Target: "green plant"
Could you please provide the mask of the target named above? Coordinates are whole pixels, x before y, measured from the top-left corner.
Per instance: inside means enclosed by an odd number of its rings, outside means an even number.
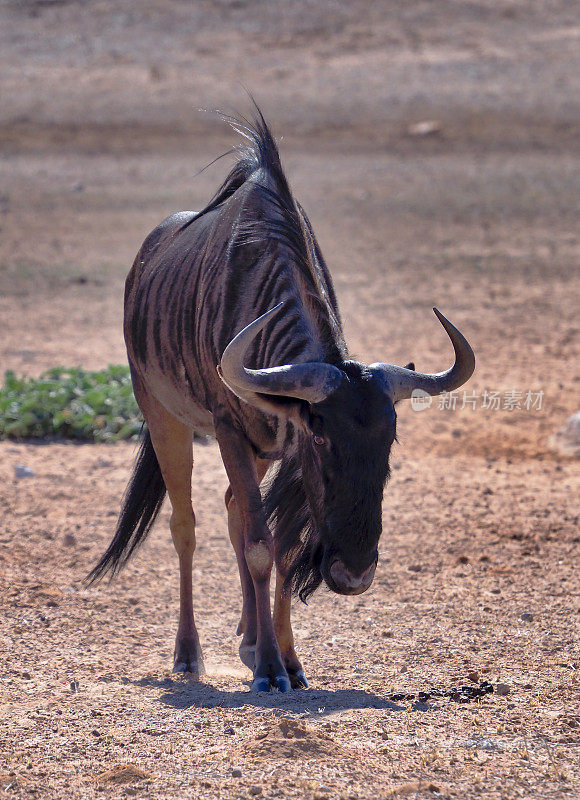
[[[38,378],[18,378],[12,370],[5,373],[4,385],[0,390],[0,438],[16,439],[57,437],[101,442],[135,438],[141,429],[142,419],[133,394],[128,366],[111,365],[102,371],[89,371],[78,368],[55,367],[45,372]]]

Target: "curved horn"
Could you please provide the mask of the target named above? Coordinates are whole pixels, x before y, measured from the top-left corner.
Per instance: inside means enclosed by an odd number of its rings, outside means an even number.
[[[472,348],[458,329],[442,314],[434,306],[433,310],[449,336],[453,345],[455,353],[455,363],[451,368],[444,372],[433,374],[425,374],[394,365],[379,363],[371,364],[370,368],[379,371],[382,375],[385,382],[385,389],[394,402],[410,398],[414,390],[421,390],[430,395],[453,391],[464,384],[471,376],[475,368],[475,358]]]
[[[259,394],[275,395],[300,399],[313,403],[321,402],[337,388],[343,377],[342,372],[335,366],[320,362],[301,363],[254,370],[244,367],[244,360],[249,347],[258,334],[283,305],[281,302],[247,326],[235,336],[225,349],[218,367],[218,372],[223,381],[235,394],[252,404],[252,395]]]

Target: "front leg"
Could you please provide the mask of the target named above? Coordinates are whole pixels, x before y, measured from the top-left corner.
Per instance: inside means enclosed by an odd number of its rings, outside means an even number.
[[[273,539],[265,520],[259,488],[259,477],[256,469],[255,456],[247,439],[241,431],[228,422],[216,420],[216,436],[240,518],[245,561],[253,584],[256,609],[256,645],[252,687],[252,691],[269,691],[272,685],[284,692],[289,691],[291,684],[285,668],[275,634],[270,607],[270,578],[274,560],[274,550]]]
[[[236,555],[239,570],[243,602],[241,618],[237,630],[237,634],[242,636],[239,652],[242,662],[251,669],[254,670],[257,632],[256,602],[253,581],[246,562],[245,551],[245,546],[242,523],[237,503],[229,486],[225,496],[225,503],[228,514],[228,526],[230,539]],[[268,461],[257,459],[256,466],[258,483],[260,484],[268,469],[269,465]]]

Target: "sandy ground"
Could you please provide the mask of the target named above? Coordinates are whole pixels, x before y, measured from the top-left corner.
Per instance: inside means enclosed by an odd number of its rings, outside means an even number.
[[[579,387],[580,30],[572,4],[560,2],[321,3],[52,2],[36,0],[0,6],[0,367],[34,375],[58,363],[96,368],[125,359],[121,325],[123,278],[143,237],[167,213],[204,204],[226,171],[224,160],[197,177],[195,173],[235,141],[202,107],[249,108],[240,83],[252,89],[279,136],[287,174],[312,221],[334,275],[351,352],[363,360],[415,361],[420,370],[442,370],[451,359],[448,343],[429,307],[436,304],[470,337],[479,365],[456,409],[400,410],[393,474],[385,498],[380,562],[372,589],[358,598],[342,598],[323,591],[294,611],[296,639],[312,688],[289,696],[249,694],[249,674],[236,657],[240,591],[223,508],[226,479],[215,444],[195,446],[194,491],[198,530],[195,579],[196,614],[209,674],[198,684],[169,673],[177,613],[177,567],[164,512],[147,545],[114,584],[88,589],[81,582],[110,538],[136,447],[0,442],[0,788],[7,796],[69,798],[138,796],[156,798],[339,798],[434,797],[537,798],[576,797],[580,791],[578,655],[580,464],[550,450],[547,439],[578,406]],[[387,695],[467,684],[475,676],[509,688],[476,704],[393,702]],[[428,135],[413,134],[413,124],[434,122]],[[16,480],[18,464],[32,468],[34,477]]]

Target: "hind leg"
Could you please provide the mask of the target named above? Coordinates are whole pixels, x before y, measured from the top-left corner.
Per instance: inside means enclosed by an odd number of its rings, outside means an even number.
[[[174,653],[174,672],[189,672],[198,675],[203,673],[203,659],[197,631],[194,620],[192,592],[192,563],[196,545],[195,532],[195,518],[191,501],[191,479],[193,462],[192,447],[192,430],[174,417],[154,398],[139,391],[138,400],[148,426],[151,438],[172,505],[170,528],[173,541],[179,559],[180,583],[180,601],[179,620]]]
[[[284,587],[285,576],[278,565],[276,571],[276,582],[273,618],[274,628],[284,663],[293,689],[308,688],[308,682],[301,663],[298,658],[295,650],[293,634],[291,623],[291,592]]]
[[[242,522],[238,506],[230,486],[225,494],[225,502],[228,513],[228,527],[230,539],[236,555],[240,577],[243,602],[241,617],[237,632],[242,638],[239,649],[240,659],[250,669],[254,670],[256,640],[257,636],[256,600],[253,582],[247,564],[244,551],[244,540]],[[258,483],[262,480],[269,466],[269,462],[257,459],[256,468]]]

